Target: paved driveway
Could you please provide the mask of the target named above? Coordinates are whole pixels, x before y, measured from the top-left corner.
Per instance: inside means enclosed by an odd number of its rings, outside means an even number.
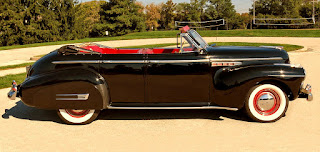
[[[320,89],[319,71],[320,61],[320,46],[318,38],[217,38],[221,41],[277,42],[278,43],[301,44],[315,51],[289,53],[293,63],[299,63],[303,65],[307,72],[307,77],[306,82],[311,83],[313,87],[314,98],[314,102],[308,102],[304,99],[298,99],[290,103],[287,115],[279,121],[274,123],[260,123],[252,122],[244,115],[240,112],[227,111],[223,110],[106,110],[102,112],[98,120],[89,125],[81,126],[71,126],[62,124],[54,111],[48,111],[31,108],[26,106],[18,99],[15,101],[11,101],[6,98],[7,89],[0,90],[0,112],[2,116],[0,119],[0,151],[55,151],[59,150],[82,151],[178,151],[259,151],[320,151],[320,146],[319,142],[320,136]],[[138,40],[137,45],[142,44],[142,40]],[[126,44],[135,40],[128,40]],[[213,40],[216,38],[209,38],[207,40]]]

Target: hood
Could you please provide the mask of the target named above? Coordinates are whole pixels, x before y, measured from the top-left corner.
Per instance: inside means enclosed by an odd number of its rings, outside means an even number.
[[[209,46],[211,47],[207,47],[207,50],[208,54],[215,58],[263,58],[280,57],[287,61],[289,61],[289,57],[287,52],[285,50],[281,49],[272,48],[262,47],[257,47],[237,46],[221,46],[213,47]]]

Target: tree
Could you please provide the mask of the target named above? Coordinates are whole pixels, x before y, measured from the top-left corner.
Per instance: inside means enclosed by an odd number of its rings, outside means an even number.
[[[139,11],[141,10],[141,6],[137,5],[133,0],[110,0],[110,1],[102,5],[101,4],[101,9],[100,13],[101,23],[95,26],[97,32],[98,31],[98,35],[102,35],[104,31],[110,31],[110,35],[112,36],[123,35],[133,31],[141,31],[145,30],[145,20],[143,12]]]
[[[236,25],[238,21],[237,20],[236,12],[234,6],[231,1],[232,0],[209,0],[209,5],[212,5],[208,7],[211,9],[215,9],[215,11],[208,12],[205,14],[210,14],[215,15],[211,18],[216,19],[225,19],[226,23],[226,27],[227,29],[232,28]]]
[[[269,15],[285,17],[300,17],[299,12],[299,8],[302,3],[302,0],[257,0],[255,3],[256,12],[257,16],[258,14]]]
[[[23,40],[21,38],[25,33],[25,28],[23,24],[23,10],[24,10],[23,6],[19,0],[13,0],[7,1],[1,0],[0,3],[0,44],[3,46],[18,44],[23,44]]]
[[[153,3],[149,4],[151,5],[147,5],[145,9],[146,9],[146,25],[148,30],[156,30],[159,26],[159,24],[158,23],[161,17],[160,11],[161,7],[160,5],[156,5]]]
[[[74,0],[12,0],[8,1],[0,0],[0,46],[11,45],[20,44],[20,45],[32,43],[45,42],[63,40],[68,40],[72,39],[81,38],[83,33],[80,30],[76,31],[77,27],[75,24],[75,18],[76,16],[74,7],[78,3]]]
[[[60,34],[59,28],[61,24],[57,19],[57,15],[52,11],[56,8],[55,5],[51,5],[52,1],[48,0],[40,0],[36,1],[32,0],[25,0],[23,4],[25,8],[24,13],[23,22],[26,29],[25,34],[22,38],[23,40],[23,44],[27,44],[41,42],[48,42],[52,41],[63,40],[63,39]]]
[[[312,9],[313,9],[312,3],[311,0],[259,0],[255,3],[256,5],[256,16],[259,18],[311,18],[313,13]],[[302,19],[298,20],[289,20],[267,21],[260,21],[263,23],[287,24],[293,24],[298,23],[302,24],[305,23],[309,23],[312,21],[310,20],[305,20]],[[271,25],[271,28],[281,28],[285,27],[293,28],[308,27],[306,26],[280,26],[272,27]],[[315,5],[315,8],[317,8],[317,5]],[[270,28],[269,25],[268,28]],[[251,12],[252,14],[252,9]]]
[[[92,33],[95,24],[96,24],[100,22],[100,15],[99,13],[101,8],[100,7],[101,5],[107,3],[104,1],[91,1],[89,2],[81,3],[75,6],[75,22],[74,29],[78,36],[78,38],[82,38],[89,37],[90,33]]]
[[[242,26],[243,29],[247,29],[250,23],[251,24],[252,24],[252,20],[253,18],[251,17],[253,16],[248,13],[243,13],[241,14],[241,18],[242,22],[241,20]]]
[[[57,15],[57,19],[56,20],[61,24],[59,27],[59,31],[61,35],[64,40],[69,40],[77,38],[77,34],[73,28],[75,24],[75,11],[74,7],[76,3],[75,0],[52,0],[50,5],[54,5],[53,12]]]
[[[205,8],[206,7],[205,5],[207,1],[208,0],[191,0],[190,3],[179,3],[176,7],[177,16],[176,14],[176,20],[180,21],[184,21],[197,22],[201,21],[203,17]]]
[[[304,18],[308,18],[312,17],[313,13],[313,7],[312,0],[304,0],[300,8],[299,13],[300,11],[300,16],[302,16]],[[318,2],[317,1],[314,5],[314,14],[315,20],[317,25],[315,26],[320,27],[320,3]]]
[[[175,11],[176,3],[173,3],[172,0],[168,0],[166,3],[161,5],[161,15],[160,22],[161,28],[166,29],[173,29],[174,27],[174,23],[175,13],[174,13]]]

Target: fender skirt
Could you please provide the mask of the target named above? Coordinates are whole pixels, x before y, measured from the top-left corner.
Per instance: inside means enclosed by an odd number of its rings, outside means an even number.
[[[84,69],[69,69],[67,70],[56,71],[53,73],[47,73],[39,75],[32,76],[27,78],[19,87],[19,94],[21,97],[21,99],[26,105],[43,109],[50,109],[54,110],[59,109],[95,109],[100,110],[106,108],[109,102],[109,97],[108,88],[106,83],[103,77],[97,73],[93,71]]]

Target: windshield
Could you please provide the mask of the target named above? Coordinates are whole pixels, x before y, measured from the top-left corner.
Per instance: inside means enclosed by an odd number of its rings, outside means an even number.
[[[201,48],[205,49],[208,45],[205,41],[196,31],[191,29],[192,30],[188,30],[188,32],[190,36]]]

